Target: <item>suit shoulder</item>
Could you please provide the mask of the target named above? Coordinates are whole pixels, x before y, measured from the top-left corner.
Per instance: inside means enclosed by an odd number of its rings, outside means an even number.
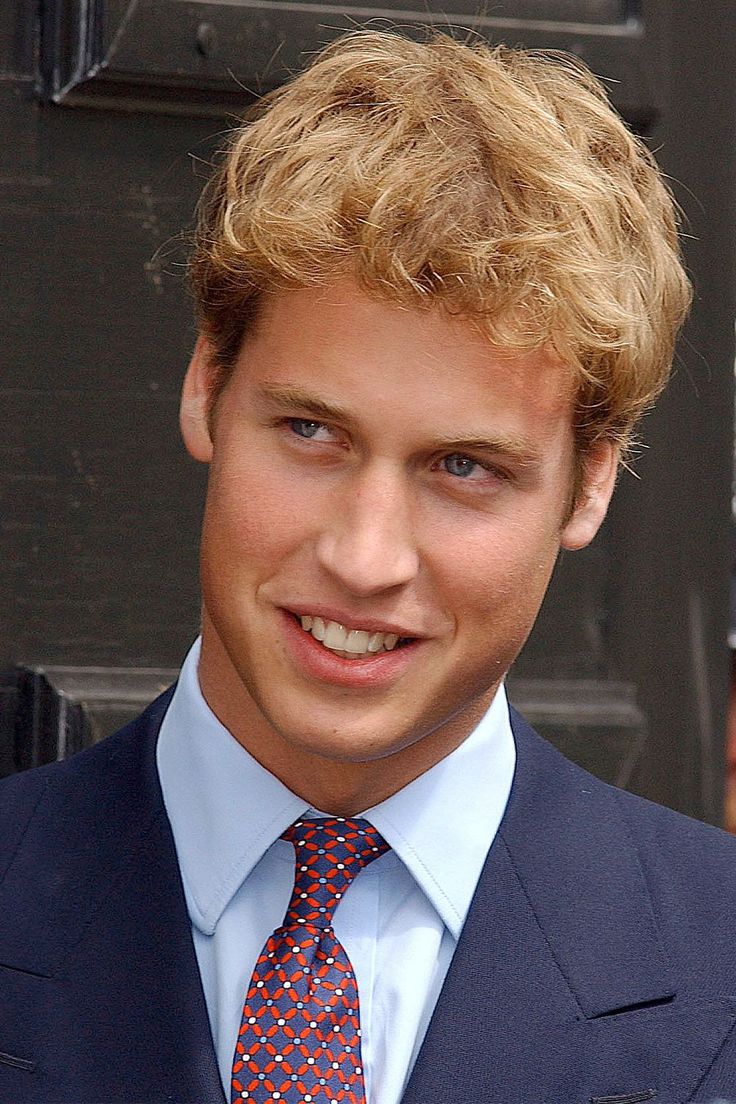
[[[582,768],[573,764],[573,770],[594,794],[598,794],[601,805],[612,801],[638,853],[645,874],[657,869],[683,881],[691,896],[693,886],[699,879],[712,887],[716,878],[724,891],[729,892],[736,904],[736,838],[722,829],[595,778]]]
[[[687,910],[713,918],[728,909],[736,909],[736,839],[722,830],[605,783],[567,759],[512,710],[512,725],[517,743],[518,790],[503,827],[514,836],[516,848],[526,846],[529,824],[536,820],[546,824],[576,867],[583,863],[596,865],[612,879],[629,842],[653,896],[672,905],[681,901]]]
[[[728,891],[736,897],[736,838],[722,829],[614,787],[606,787],[612,792],[646,869],[655,863],[664,864],[672,873],[686,879],[689,887],[702,880],[712,883],[714,877],[718,878],[722,893]]]
[[[719,829],[602,782],[561,755],[516,714],[512,718],[517,745],[518,795],[502,829],[516,858],[536,880],[537,898],[546,901],[562,894],[562,899],[577,901],[578,912],[587,908],[589,924],[594,927],[601,912],[617,918],[618,929],[634,932],[650,915],[676,976],[697,992],[712,992],[715,978],[726,992],[736,991],[733,945],[733,917],[736,910],[736,839]]]
[[[529,725],[513,708],[511,718],[520,762],[531,761],[535,785],[523,787],[529,794],[527,815],[531,814],[548,800],[552,809],[561,810],[563,818],[585,814],[591,822],[610,821],[614,832],[624,826],[644,861],[653,860],[674,868],[695,864],[705,872],[713,870],[736,871],[736,838],[722,830],[605,782],[568,759]]]
[[[172,694],[171,688],[154,701],[140,716],[107,738],[65,760],[10,775],[0,781],[0,879],[10,863],[31,822],[42,814],[50,826],[61,821],[87,821],[92,824],[101,806],[100,795],[115,793],[122,797],[134,784],[134,778],[147,774],[146,767],[155,753],[156,736]]]

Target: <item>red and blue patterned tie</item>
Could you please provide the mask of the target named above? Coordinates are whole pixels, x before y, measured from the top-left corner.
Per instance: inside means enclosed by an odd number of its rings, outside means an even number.
[[[294,889],[283,925],[274,932],[261,952],[245,999],[242,1021],[234,1057],[231,1090],[233,1104],[366,1104],[361,1055],[358,989],[352,965],[332,926],[333,912],[359,870],[387,851],[389,846],[368,822],[360,819],[327,818],[298,821],[282,835],[294,844],[296,868]]]

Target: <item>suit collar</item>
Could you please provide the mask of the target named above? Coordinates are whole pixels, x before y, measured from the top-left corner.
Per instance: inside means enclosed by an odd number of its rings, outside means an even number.
[[[672,971],[658,931],[640,862],[621,810],[619,792],[602,783],[562,757],[512,709],[512,724],[518,751],[518,766],[512,794],[500,832],[535,916],[584,1017],[589,1018],[674,997],[676,989]],[[493,890],[486,880],[486,892]]]

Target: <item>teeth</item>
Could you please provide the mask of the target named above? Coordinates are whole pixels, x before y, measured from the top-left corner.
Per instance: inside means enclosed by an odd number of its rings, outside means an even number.
[[[348,634],[344,647],[346,652],[357,653],[365,653],[368,649],[368,643],[370,635],[367,631],[357,630],[351,630]]]
[[[344,650],[332,649],[333,654],[340,656],[342,658],[350,660],[355,660],[366,657],[372,654],[379,654],[377,653],[357,653]],[[385,651],[385,649],[381,649],[381,651]]]
[[[326,625],[325,633],[322,641],[325,647],[335,650],[344,650],[348,635],[347,630],[341,625],[333,621],[329,621]]]
[[[392,650],[398,642],[399,636],[393,633],[371,632],[364,630],[349,630],[339,623],[332,621],[326,621],[319,617],[305,615],[300,618],[302,628],[329,649],[344,658],[354,659]]]

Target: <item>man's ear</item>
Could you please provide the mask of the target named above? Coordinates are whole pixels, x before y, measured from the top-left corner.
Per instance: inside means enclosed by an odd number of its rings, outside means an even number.
[[[571,551],[587,546],[596,534],[605,517],[615,484],[620,455],[619,447],[613,441],[603,439],[594,443],[585,457],[582,483],[574,509],[562,530],[561,547]]]
[[[197,340],[183,384],[180,405],[180,427],[183,440],[190,455],[196,460],[207,463],[212,459],[213,447],[208,416],[211,379],[212,350],[206,338],[200,334]]]

